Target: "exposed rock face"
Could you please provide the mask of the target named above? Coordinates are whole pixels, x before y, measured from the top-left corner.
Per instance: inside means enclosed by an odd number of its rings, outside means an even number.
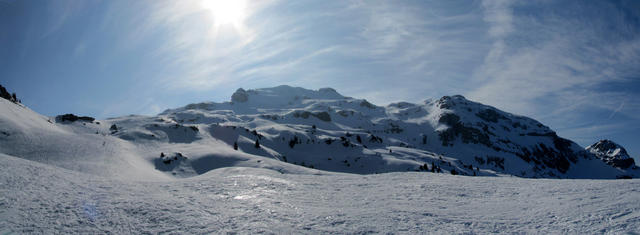
[[[91,117],[85,116],[77,116],[73,114],[63,114],[65,115],[60,115],[56,116],[56,121],[59,122],[73,122],[78,121],[93,122],[95,119]]]
[[[492,109],[486,109],[476,113],[476,117],[477,116],[483,120],[489,122],[497,123],[499,119],[502,119],[507,120],[507,118],[496,111]]]
[[[451,128],[438,132],[444,146],[450,145],[448,144],[457,138],[456,137],[460,136],[463,143],[472,143],[476,144],[480,143],[488,147],[492,147],[487,131],[485,131],[472,127],[468,127],[459,121],[460,119],[457,115],[449,113],[442,116],[439,120],[440,123],[446,124]]]
[[[6,88],[1,85],[0,86],[0,98],[3,98],[10,101],[15,103],[19,103],[19,101],[17,98],[15,93],[11,94],[9,92]]]
[[[572,164],[577,162],[579,156],[584,155],[571,148],[576,144],[568,140],[560,137],[549,128],[532,119],[511,114],[501,111],[495,108],[470,101],[459,95],[445,96],[435,102],[440,109],[448,111],[441,114],[437,122],[448,127],[439,130],[438,134],[443,146],[456,147],[454,143],[459,139],[464,144],[479,144],[499,152],[512,154],[533,165],[539,169],[555,169],[561,173],[566,173]],[[516,141],[524,138],[528,141]]]
[[[12,96],[11,95],[4,87],[0,85],[0,97],[8,100],[11,100]]]
[[[366,100],[363,100],[360,104],[360,106],[365,107],[371,109],[375,109],[376,107],[376,106],[370,103]]]
[[[326,112],[315,112],[317,113],[312,114],[316,117],[321,120],[326,122],[330,122],[331,120],[331,119],[330,115]]]
[[[233,93],[231,98],[232,102],[240,102],[240,103],[248,101],[248,95],[246,91],[244,89],[240,88]]]
[[[314,112],[302,111],[298,111],[293,113],[293,117],[306,119],[310,117],[311,116],[313,116],[323,121],[327,122],[331,122],[331,118],[328,112]]]
[[[112,124],[110,128],[111,133],[113,134],[117,132],[118,131],[118,127],[114,124]]]
[[[593,154],[608,164],[620,168],[625,169],[636,165],[633,158],[631,158],[623,147],[610,140],[606,140],[601,140],[587,147],[586,150]]]

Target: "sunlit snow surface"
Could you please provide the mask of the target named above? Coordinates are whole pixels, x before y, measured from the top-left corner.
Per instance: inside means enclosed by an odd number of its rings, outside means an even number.
[[[0,233],[81,233],[85,234],[110,232],[115,234],[166,233],[213,233],[230,232],[321,233],[482,233],[494,232],[505,233],[519,232],[534,233],[631,233],[640,231],[640,180],[577,180],[527,179],[511,177],[470,177],[418,172],[361,175],[334,173],[310,174],[281,174],[273,170],[234,167],[218,169],[192,178],[148,182],[144,181],[106,178],[77,172],[0,154]]]
[[[261,232],[282,234],[439,233],[520,233],[563,234],[640,233],[640,180],[586,180],[524,179],[507,175],[538,176],[519,172],[533,167],[517,157],[506,155],[504,169],[482,163],[467,168],[477,154],[495,151],[457,141],[455,147],[441,145],[435,131],[440,124],[417,126],[411,123],[432,123],[440,112],[432,105],[429,111],[412,110],[416,118],[401,125],[403,133],[387,133],[380,129],[394,120],[413,116],[402,110],[418,106],[406,103],[393,104],[384,109],[358,100],[341,96],[331,89],[308,90],[283,86],[277,88],[248,91],[249,101],[243,104],[221,103],[206,103],[191,105],[153,117],[129,116],[91,122],[67,122],[35,113],[27,107],[0,99],[0,234],[157,234],[201,234],[235,232],[252,234]],[[640,175],[639,169],[624,170],[613,167],[597,158],[581,158],[561,178],[614,178],[622,173]],[[543,137],[504,132],[500,134],[524,141]],[[425,163],[438,164],[444,169],[440,174],[425,172]],[[548,128],[528,119],[532,124],[526,131],[537,130],[540,134]],[[386,141],[372,141],[365,129],[383,137]],[[452,169],[464,174],[477,174],[483,177],[450,176]],[[318,119],[324,111],[333,113],[331,122]],[[422,144],[419,133],[427,133],[431,142]],[[289,141],[294,137],[302,139],[295,146]],[[258,113],[270,108],[268,116]],[[360,143],[356,136],[368,137]],[[260,148],[255,147],[256,139],[260,140]]]

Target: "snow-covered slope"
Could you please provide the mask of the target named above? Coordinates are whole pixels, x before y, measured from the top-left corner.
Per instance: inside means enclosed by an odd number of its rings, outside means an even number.
[[[418,104],[402,102],[380,107],[363,100],[344,96],[330,88],[315,90],[286,86],[250,90],[238,89],[227,103],[204,102],[167,110],[156,116],[129,116],[97,121],[90,118],[77,119],[71,115],[55,118],[44,117],[19,104],[0,100],[0,152],[32,160],[49,163],[69,169],[101,175],[133,176],[152,179],[172,176],[189,177],[222,167],[239,166],[266,168],[292,173],[313,173],[315,169],[328,171],[366,174],[405,171],[427,171],[468,175],[512,175],[524,177],[563,178],[624,178],[640,176],[640,172],[634,164],[611,164],[610,160],[558,136],[548,127],[532,119],[504,112],[492,107],[470,101],[461,96],[446,96],[439,99],[430,99]]]
[[[233,94],[230,102],[216,103],[212,102],[192,104],[180,108],[166,110],[158,116],[185,125],[208,125],[233,126],[243,142],[259,140],[261,144],[274,152],[268,155],[257,153],[300,165],[331,171],[362,173],[436,169],[468,175],[486,175],[507,174],[525,177],[578,178],[613,178],[627,176],[638,177],[640,172],[634,166],[624,168],[608,165],[599,158],[571,141],[558,136],[548,127],[533,119],[504,112],[492,107],[470,101],[461,96],[446,96],[439,99],[430,99],[418,104],[403,102],[391,104],[385,107],[373,105],[365,100],[346,97],[329,88],[314,90],[285,86],[250,90],[239,89]],[[218,138],[215,133],[210,131],[212,137]],[[253,136],[245,133],[255,131]]]
[[[364,100],[346,97],[329,88],[314,90],[282,86],[274,88],[236,91],[231,102],[194,104],[166,111],[156,116],[128,116],[103,120],[73,116],[45,117],[16,102],[0,100],[0,234],[23,233],[125,233],[183,233],[192,234],[233,232],[252,233],[482,233],[633,233],[640,229],[639,180],[591,180],[527,179],[516,177],[468,177],[455,175],[548,177],[553,178],[625,178],[638,176],[636,165],[619,165],[625,151],[620,146],[603,142],[584,149],[572,142],[559,137],[549,128],[532,119],[511,114],[455,96],[429,100],[419,104],[397,103],[380,108]]]
[[[276,160],[233,150],[220,139],[206,138],[194,129],[152,117],[130,116],[115,119],[94,121],[60,121],[60,118],[51,118],[40,115],[24,106],[0,99],[0,154],[3,153],[76,171],[104,176],[150,180],[160,180],[171,179],[175,176],[182,177],[194,176],[216,168],[233,166],[260,167],[278,170],[284,173],[317,173],[315,170],[289,164]],[[166,155],[166,161],[159,157],[161,153]],[[115,122],[119,130],[113,129]],[[168,157],[176,157],[175,161]],[[177,154],[183,156],[178,159]]]
[[[360,175],[333,173],[322,175],[292,175],[264,169],[234,167],[214,170],[202,175],[181,180],[158,182],[141,182],[134,179],[114,179],[80,173],[1,154],[0,155],[0,234],[94,234],[98,233],[129,234],[219,234],[224,233],[337,234],[394,233],[421,234],[429,233],[446,234],[527,233],[544,234],[634,234],[640,231],[640,180],[592,180],[526,179],[514,177],[470,177],[418,172],[403,172],[373,175]]]
[[[108,134],[106,123],[94,122],[56,123],[54,119],[43,116],[36,113],[24,106],[0,98],[0,152],[31,160],[45,163],[77,171],[101,175],[106,175],[122,177],[147,178],[162,178],[163,174],[153,169],[151,164],[139,157],[135,146],[128,142]]]

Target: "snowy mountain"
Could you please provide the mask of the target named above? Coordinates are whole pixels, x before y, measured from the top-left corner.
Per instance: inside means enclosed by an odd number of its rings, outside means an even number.
[[[623,148],[611,142],[600,142],[585,149],[568,140],[560,138],[547,127],[532,119],[511,114],[455,96],[429,100],[419,104],[397,103],[382,107],[363,100],[343,96],[328,87],[317,91],[282,86],[273,88],[236,91],[229,102],[192,104],[153,116],[128,116],[103,120],[69,114],[46,118],[18,102],[0,98],[0,233],[185,233],[189,234],[234,232],[247,233],[507,233],[632,233],[640,228],[639,180],[613,180],[528,179],[517,177],[466,177],[458,175],[543,177],[554,178],[619,178],[638,177],[638,171],[633,162],[629,165]]]
[[[2,101],[0,119],[0,148],[2,153],[42,162],[49,162],[65,168],[98,174],[155,178],[159,173],[163,177],[190,177],[221,167],[240,166],[272,169],[285,173],[320,172],[313,169],[329,171],[365,174],[408,171],[427,171],[466,175],[512,175],[524,177],[565,178],[624,178],[640,176],[640,172],[631,160],[599,154],[601,147],[586,150],[569,140],[560,137],[548,127],[533,119],[504,112],[492,107],[470,101],[459,95],[427,100],[417,104],[404,102],[394,103],[384,107],[371,104],[367,100],[347,97],[330,88],[315,90],[286,86],[248,90],[238,89],[227,103],[203,102],[165,111],[156,116],[130,116],[101,120],[68,114],[52,118],[44,117],[19,104]]]
[[[579,178],[616,178],[624,175],[637,176],[638,170],[604,164],[600,159],[573,142],[557,136],[550,128],[532,119],[507,113],[492,107],[470,101],[461,96],[446,96],[439,99],[430,99],[418,104],[403,102],[391,104],[385,107],[374,105],[365,100],[346,97],[329,88],[314,90],[285,86],[250,90],[239,89],[233,94],[230,102],[191,104],[181,108],[166,110],[160,116],[178,123],[192,125],[206,125],[212,123],[235,126],[259,134],[252,136],[237,132],[247,138],[242,142],[249,143],[258,138],[262,145],[276,152],[269,156],[297,164],[332,171],[370,173],[394,171],[439,169],[467,175],[486,175],[507,174],[528,177]]]
[[[587,147],[586,150],[593,154],[600,159],[610,165],[619,168],[626,169],[632,167],[636,167],[634,159],[629,156],[626,151],[623,147],[610,140],[601,140]]]

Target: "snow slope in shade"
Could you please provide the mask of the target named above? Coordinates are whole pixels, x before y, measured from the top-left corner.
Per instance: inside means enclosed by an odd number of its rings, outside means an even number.
[[[333,173],[322,175],[304,175],[282,174],[273,170],[236,167],[217,169],[198,176],[180,180],[148,182],[110,178],[87,174],[0,154],[0,227],[0,233],[113,233],[117,234],[164,233],[184,233],[191,234],[237,232],[255,233],[264,232],[287,233],[385,233],[389,232],[412,233],[532,233],[633,234],[640,231],[640,180],[582,180],[528,179],[513,177],[470,177],[428,173],[404,172],[373,175],[360,175]]]

